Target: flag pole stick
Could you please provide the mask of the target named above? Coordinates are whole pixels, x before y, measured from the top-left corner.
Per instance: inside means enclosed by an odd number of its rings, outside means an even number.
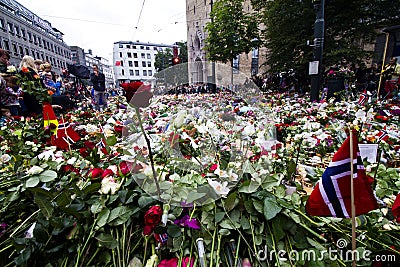
[[[350,159],[351,177],[350,181],[351,193],[351,212],[352,232],[352,252],[351,254],[353,258],[352,267],[356,267],[356,260],[355,256],[356,246],[356,229],[355,210],[354,189],[354,180],[353,182],[354,174],[354,165],[353,160],[354,156],[353,141],[353,128],[351,125],[350,130]]]
[[[64,119],[63,115],[61,115],[63,123],[64,123],[64,132],[66,137],[66,141],[68,145],[68,149],[71,156],[72,156],[71,145],[68,139],[68,136],[65,125],[66,123],[64,120]]]
[[[386,38],[384,50],[383,57],[382,65],[381,70],[379,81],[377,93],[377,97],[378,101],[380,97],[380,92],[382,80],[382,74],[384,70],[386,57],[387,50],[389,38],[389,34],[390,33],[386,32]]]

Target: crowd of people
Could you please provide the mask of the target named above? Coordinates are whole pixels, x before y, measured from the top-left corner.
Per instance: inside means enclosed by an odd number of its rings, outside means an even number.
[[[77,83],[68,79],[68,76],[58,74],[52,70],[52,65],[48,62],[36,59],[28,55],[24,55],[18,67],[9,64],[10,56],[8,50],[0,49],[0,97],[1,121],[9,120],[16,116],[33,116],[42,114],[42,102],[49,100],[56,111],[62,112],[74,108],[76,100],[82,101],[85,99],[89,102],[91,107],[96,110],[102,110],[107,106],[107,102],[104,73],[99,72],[98,65],[93,65],[93,71],[90,76],[90,82],[93,86],[87,87],[82,83]],[[43,94],[45,99],[39,99],[38,94]],[[31,88],[41,91],[34,92]]]

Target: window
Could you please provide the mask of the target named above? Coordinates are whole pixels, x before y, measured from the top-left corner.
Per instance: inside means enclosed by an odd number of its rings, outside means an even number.
[[[14,33],[14,31],[12,23],[8,22],[7,23],[8,27],[8,30],[10,33]]]
[[[0,27],[1,29],[5,29],[5,27],[4,20],[2,19],[0,19]]]
[[[22,46],[19,46],[19,53],[22,57],[24,55],[24,51]]]
[[[140,46],[140,49],[144,49],[144,46]]]
[[[40,56],[39,52],[36,52],[36,59],[39,59],[40,57]]]
[[[144,60],[142,63],[142,67],[146,67],[146,62]]]
[[[143,70],[143,76],[147,76],[147,70]]]
[[[135,70],[135,76],[139,76],[139,70]]]
[[[129,58],[133,57],[132,56],[131,52],[127,52],[128,59]]]
[[[42,47],[42,42],[41,38],[39,37],[37,38],[39,46]],[[44,44],[46,42],[44,41],[43,41]]]
[[[28,40],[31,42],[32,42],[32,36],[31,32],[27,32],[28,36]]]
[[[134,61],[134,66],[137,67],[139,66],[138,61]]]
[[[128,63],[129,67],[133,67],[133,62],[132,61],[128,61]]]
[[[132,76],[134,75],[134,71],[133,70],[129,70],[129,75]]]
[[[136,46],[132,46],[132,49],[136,49]]]
[[[148,75],[151,76],[152,76],[152,70],[148,70]]]
[[[26,34],[25,29],[21,29],[21,35],[26,41]]]
[[[150,46],[149,48],[147,45],[146,50],[150,50]]]
[[[158,48],[156,47],[152,48],[156,51],[158,51]]]
[[[148,61],[147,63],[147,67],[151,67],[152,66],[151,61]]]
[[[120,58],[122,58],[122,52],[120,52],[119,55]]]
[[[123,67],[123,60],[120,61],[120,66]]]
[[[147,59],[151,59],[151,54],[149,53],[147,53]]]
[[[136,58],[138,58],[138,54],[137,53],[133,53],[133,57]]]
[[[17,36],[20,36],[20,31],[18,26],[15,26],[15,32]]]
[[[29,55],[29,49],[27,48],[25,48],[25,55]]]
[[[126,75],[125,74],[123,68],[121,74],[122,72],[122,76]]]
[[[130,46],[131,45],[126,45],[126,49],[127,47],[129,50]]]
[[[119,44],[119,48],[123,48],[123,45],[121,44]]]
[[[33,34],[33,40],[36,45],[37,45],[37,39],[36,35]]]
[[[14,55],[18,55],[17,45],[13,43],[12,46],[13,51]]]
[[[8,51],[10,50],[9,43],[8,41],[4,40],[4,49]]]
[[[145,59],[145,53],[141,53],[141,58],[144,59]]]

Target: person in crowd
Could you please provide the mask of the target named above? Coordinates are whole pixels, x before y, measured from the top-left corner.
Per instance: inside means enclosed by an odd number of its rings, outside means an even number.
[[[106,90],[105,89],[105,75],[99,71],[98,67],[95,63],[92,67],[93,71],[90,75],[90,82],[92,83],[94,91],[93,94],[95,109],[98,110],[102,111],[104,106],[105,108],[107,105],[105,94]]]
[[[10,64],[9,65],[10,56],[9,52],[7,50],[1,49],[0,50],[0,73],[5,73],[7,72],[7,68]]]
[[[400,82],[399,78],[400,76],[400,64],[396,61],[398,61],[396,57],[391,57],[393,58],[390,58],[389,62],[384,68],[382,74],[385,81],[385,86],[384,88],[386,95],[390,95],[395,89]]]
[[[20,107],[19,99],[22,95],[22,91],[18,85],[17,83],[18,79],[18,77],[14,75],[2,75],[4,79],[6,85],[2,85],[0,93],[1,104],[2,108],[7,108],[10,112],[11,116],[18,116]]]

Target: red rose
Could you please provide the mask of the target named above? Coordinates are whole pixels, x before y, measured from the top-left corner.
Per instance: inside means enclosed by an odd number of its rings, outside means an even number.
[[[89,156],[89,153],[87,148],[86,147],[84,148],[80,148],[79,151],[80,155],[85,158]]]
[[[125,95],[128,102],[132,105],[136,107],[145,107],[149,106],[149,102],[151,98],[153,95],[151,91],[151,86],[150,84],[146,84],[146,85],[140,82],[133,82],[129,83],[123,83],[119,85],[125,90]]]
[[[124,125],[120,124],[116,124],[114,127],[114,130],[118,133],[122,134],[123,129]]]
[[[65,172],[69,172],[74,170],[74,166],[70,164],[66,164],[68,165],[63,165],[61,168],[62,171]]]
[[[144,218],[144,225],[145,223],[144,232],[143,230],[144,235],[148,235],[151,234],[151,233],[155,227],[155,226],[161,222],[162,210],[160,206],[156,205],[157,206],[153,206],[145,213]]]
[[[101,176],[101,178],[103,178],[114,175],[114,173],[111,169],[108,169],[104,170],[104,171]]]
[[[87,149],[91,149],[91,150],[95,148],[96,144],[94,142],[88,141],[86,141],[85,140],[84,145]]]
[[[120,175],[124,175],[128,174],[131,170],[133,165],[133,163],[129,162],[124,162],[126,161],[119,163],[119,170],[118,174]]]
[[[210,172],[211,170],[212,172],[216,170],[218,168],[218,164],[212,164],[210,168]]]
[[[87,175],[87,177],[92,179],[96,179],[101,177],[104,171],[102,170],[104,169],[98,168],[92,168],[94,169],[90,169]]]

